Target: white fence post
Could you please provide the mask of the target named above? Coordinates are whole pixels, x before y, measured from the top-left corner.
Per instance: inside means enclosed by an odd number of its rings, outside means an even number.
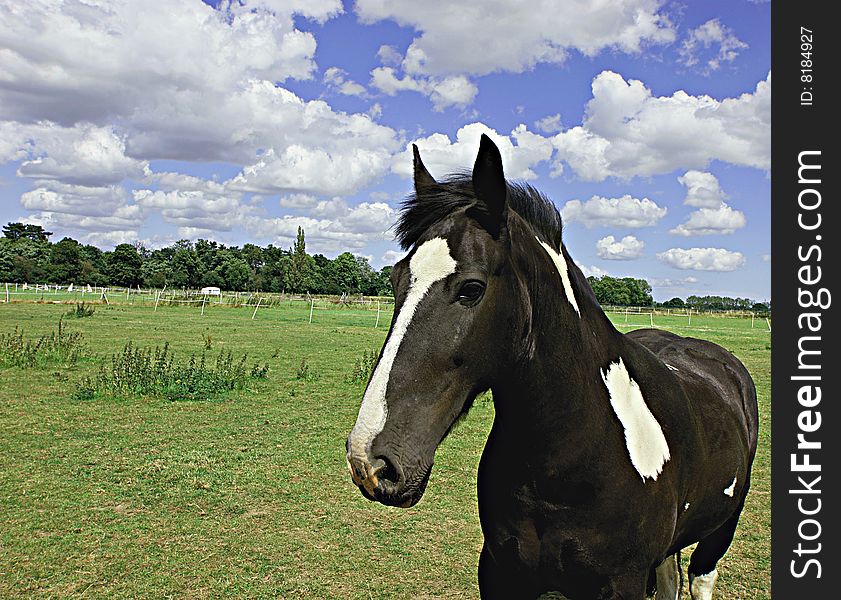
[[[258,299],[258,302],[252,315],[252,319],[253,321],[255,317],[258,309],[262,301],[262,297]]]
[[[314,306],[314,299],[311,299],[311,308],[309,316],[309,324],[313,323],[312,322]]]

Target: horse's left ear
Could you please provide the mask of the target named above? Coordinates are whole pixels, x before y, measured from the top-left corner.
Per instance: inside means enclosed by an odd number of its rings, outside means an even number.
[[[482,134],[478,154],[473,168],[472,179],[473,188],[478,201],[476,208],[481,210],[484,214],[485,219],[480,219],[486,227],[497,229],[501,226],[504,213],[507,206],[507,186],[504,175],[501,155],[498,148],[486,134]]]

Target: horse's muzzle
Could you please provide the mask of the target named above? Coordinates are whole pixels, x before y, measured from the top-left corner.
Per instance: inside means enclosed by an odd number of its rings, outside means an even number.
[[[370,461],[348,453],[346,458],[353,482],[357,485],[364,496],[369,499],[386,505],[407,508],[413,506],[420,498],[420,494],[406,493],[401,482],[403,478],[397,468],[385,457],[378,457]]]
[[[372,497],[380,482],[378,477],[386,468],[387,463],[382,459],[375,459],[371,462],[355,457],[348,455],[347,462],[354,483],[361,488],[368,492]]]

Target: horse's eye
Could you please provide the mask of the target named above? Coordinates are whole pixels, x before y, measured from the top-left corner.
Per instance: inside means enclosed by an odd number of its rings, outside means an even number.
[[[464,304],[472,304],[478,302],[485,290],[485,284],[480,281],[472,280],[464,283],[461,287],[458,293],[458,300]]]

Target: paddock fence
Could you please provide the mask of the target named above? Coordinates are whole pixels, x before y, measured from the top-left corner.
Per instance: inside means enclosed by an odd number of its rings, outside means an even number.
[[[83,303],[98,306],[136,306],[151,307],[157,313],[159,309],[178,307],[195,310],[199,317],[217,309],[244,309],[253,321],[268,311],[283,320],[305,320],[311,323],[315,320],[323,320],[330,314],[329,320],[341,324],[381,327],[388,327],[393,313],[394,305],[393,298],[344,294],[336,296],[253,291],[221,291],[207,292],[196,289],[143,288],[84,286],[45,284],[25,284],[5,283],[0,285],[0,303],[66,304],[71,305]]]
[[[336,296],[254,291],[206,291],[194,289],[108,287],[43,284],[2,283],[0,289],[0,303],[82,304],[140,306],[152,307],[155,312],[164,307],[181,307],[194,309],[199,317],[218,308],[246,309],[252,321],[267,312],[286,320],[322,321],[327,320],[361,326],[388,327],[394,310],[393,297],[371,297],[347,294]],[[701,330],[718,329],[771,331],[771,313],[746,310],[701,310],[694,308],[623,306],[604,305],[603,309],[617,328],[624,330],[642,327],[659,327],[677,330]]]

